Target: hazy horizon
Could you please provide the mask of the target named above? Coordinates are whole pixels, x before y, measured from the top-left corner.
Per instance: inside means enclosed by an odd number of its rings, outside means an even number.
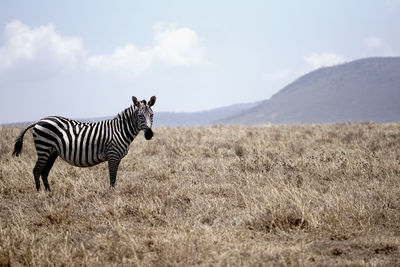
[[[132,94],[141,99],[156,95],[157,102],[153,109],[157,112],[197,112],[242,103],[250,103],[267,99],[301,75],[324,66],[330,66],[366,57],[399,56],[400,38],[400,1],[394,0],[380,1],[309,1],[305,3],[287,3],[268,1],[252,1],[248,3],[234,3],[227,1],[203,1],[199,3],[180,1],[123,1],[116,3],[89,1],[83,3],[75,1],[53,3],[46,1],[25,2],[16,0],[0,2],[0,88],[3,96],[0,101],[0,124],[13,122],[34,121],[49,115],[60,115],[73,118],[91,118],[115,115],[131,104]]]

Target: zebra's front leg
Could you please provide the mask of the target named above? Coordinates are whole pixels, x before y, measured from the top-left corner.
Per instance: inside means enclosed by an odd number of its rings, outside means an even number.
[[[115,186],[116,178],[119,165],[120,161],[120,159],[110,159],[109,161],[108,159],[109,174],[110,180],[110,184],[111,188],[114,188]]]

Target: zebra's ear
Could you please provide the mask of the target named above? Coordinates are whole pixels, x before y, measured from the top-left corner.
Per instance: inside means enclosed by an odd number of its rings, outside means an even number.
[[[132,96],[132,100],[134,104],[134,106],[139,107],[140,107],[140,103],[135,96]]]
[[[148,104],[149,108],[150,107],[154,105],[156,101],[156,96],[152,96],[149,101]]]

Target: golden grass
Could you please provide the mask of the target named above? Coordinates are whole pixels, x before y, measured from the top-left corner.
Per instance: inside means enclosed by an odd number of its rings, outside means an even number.
[[[156,128],[154,138],[147,142],[141,134],[133,143],[129,154],[121,162],[115,191],[110,191],[107,164],[89,168],[73,167],[58,159],[49,176],[52,193],[36,192],[32,172],[36,156],[30,132],[26,134],[22,155],[18,158],[11,158],[13,143],[22,128],[0,128],[0,265],[117,265],[157,266],[176,265],[400,265],[400,124],[365,123],[344,125],[272,126],[255,127],[223,126],[188,128]]]

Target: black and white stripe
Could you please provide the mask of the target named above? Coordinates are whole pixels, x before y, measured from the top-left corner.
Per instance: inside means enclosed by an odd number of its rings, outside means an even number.
[[[56,158],[59,156],[67,162],[72,165],[80,167],[89,167],[108,160],[110,183],[111,187],[115,187],[116,176],[119,164],[121,160],[128,152],[130,144],[138,134],[140,130],[144,130],[146,139],[150,140],[153,135],[152,129],[153,115],[151,108],[154,104],[156,100],[155,95],[147,102],[143,100],[139,102],[136,97],[132,97],[133,105],[121,112],[112,120],[108,120],[92,123],[87,123],[56,116],[47,117],[37,122],[30,125],[22,131],[15,144],[13,155],[17,156],[21,153],[23,141],[23,136],[28,129],[33,127],[33,135],[38,157],[36,164],[33,171],[37,190],[40,190],[40,177],[41,175],[46,190],[50,190],[47,178]]]

